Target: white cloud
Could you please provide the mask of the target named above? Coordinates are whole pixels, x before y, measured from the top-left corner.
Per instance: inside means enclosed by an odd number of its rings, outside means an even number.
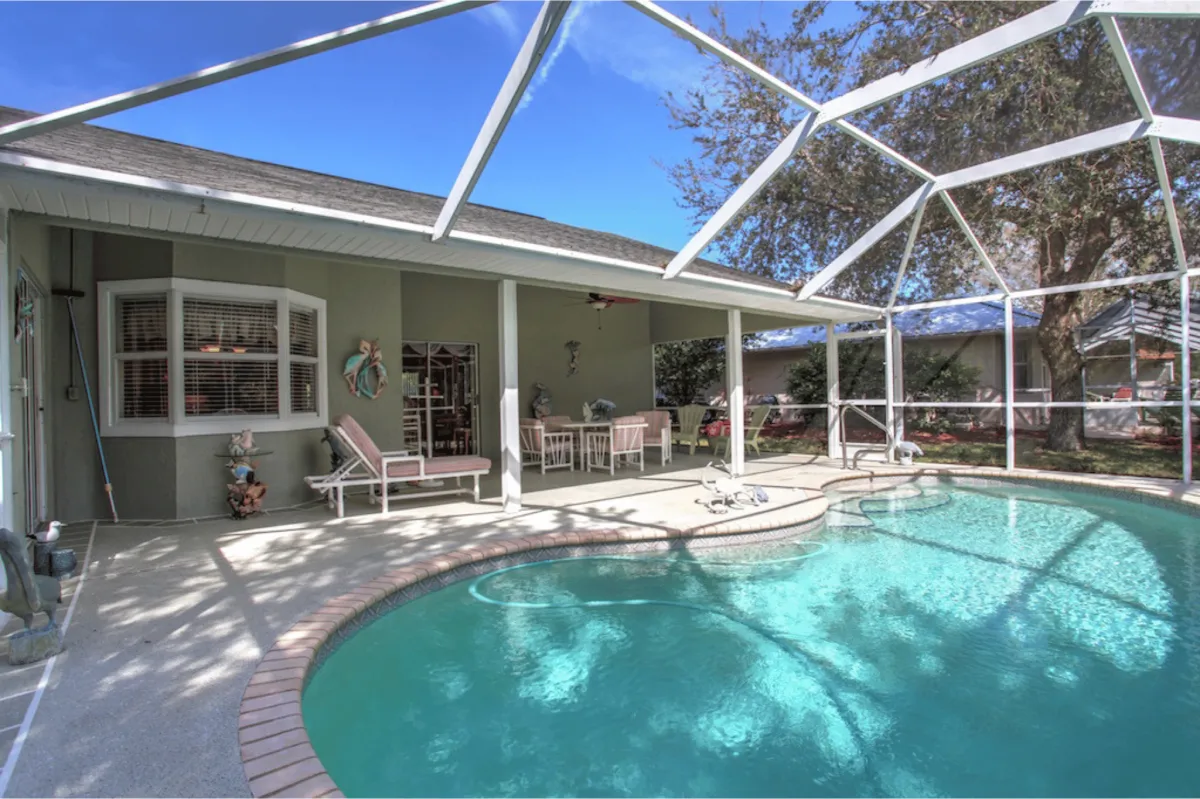
[[[497,2],[485,6],[480,10],[481,14],[478,18],[490,25],[499,29],[510,41],[518,41],[521,37],[521,32],[515,18],[505,4]]]
[[[568,10],[560,29],[553,49],[543,62],[534,78],[526,89],[517,108],[518,112],[527,106],[531,101],[535,91],[545,83],[554,65],[561,53],[570,42],[572,29],[578,19],[582,14],[586,6],[586,2],[575,2]]]
[[[699,84],[704,73],[706,60],[697,54],[693,46],[670,34],[667,30],[621,4],[613,3],[597,3],[590,9],[584,24],[579,24],[570,45],[591,68],[608,70],[657,94],[667,91],[681,91]]]

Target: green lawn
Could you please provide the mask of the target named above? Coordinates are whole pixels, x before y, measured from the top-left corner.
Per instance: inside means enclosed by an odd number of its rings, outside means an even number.
[[[1017,467],[1056,471],[1141,476],[1180,479],[1182,467],[1180,447],[1138,440],[1089,440],[1087,450],[1074,453],[1051,452],[1041,449],[1039,440],[1017,437]],[[926,455],[918,461],[1003,467],[1005,463],[1005,445],[1002,440],[981,442],[947,442],[917,441]],[[806,438],[760,439],[763,451],[823,455],[827,452],[825,440]]]

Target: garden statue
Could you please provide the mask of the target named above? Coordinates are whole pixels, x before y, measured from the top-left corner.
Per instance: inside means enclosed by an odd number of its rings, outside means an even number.
[[[569,340],[565,345],[569,352],[569,360],[567,376],[571,376],[577,373],[578,369],[580,342],[576,340]]]
[[[377,340],[360,340],[359,351],[347,359],[342,375],[347,382],[351,394],[356,397],[361,396],[371,399],[376,399],[388,383],[386,367],[382,364],[382,353]]]
[[[7,583],[5,592],[0,598],[0,609],[23,619],[25,629],[9,636],[9,663],[15,665],[29,663],[58,653],[62,648],[62,633],[55,621],[57,605],[61,603],[61,587],[59,581],[52,577],[35,574],[28,558],[28,549],[25,538],[7,529],[0,529],[0,556],[3,560]],[[49,620],[45,628],[32,629],[34,615],[39,612],[45,612]]]
[[[537,392],[531,404],[531,408],[534,416],[537,420],[542,420],[551,414],[551,399],[548,388],[543,384],[539,382],[535,382],[533,388]]]
[[[231,457],[236,458],[250,454],[255,450],[252,431],[249,429],[243,429],[240,434],[232,434],[229,446],[229,453]]]
[[[66,548],[60,549],[57,543],[61,533],[62,523],[58,521],[50,521],[40,530],[28,536],[28,550],[35,574],[49,576],[60,580],[71,575],[74,571],[78,562],[73,549]]]
[[[228,501],[234,519],[243,519],[261,511],[263,498],[267,490],[267,485],[256,480],[254,472],[249,470],[244,481],[228,485],[229,491]]]

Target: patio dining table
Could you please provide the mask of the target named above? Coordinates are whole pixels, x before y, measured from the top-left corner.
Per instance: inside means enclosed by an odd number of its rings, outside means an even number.
[[[561,423],[556,426],[576,434],[580,445],[574,449],[578,454],[579,462],[581,467],[587,464],[586,451],[586,433],[589,429],[596,430],[611,428],[613,424],[612,420],[595,420],[591,421],[574,421]]]

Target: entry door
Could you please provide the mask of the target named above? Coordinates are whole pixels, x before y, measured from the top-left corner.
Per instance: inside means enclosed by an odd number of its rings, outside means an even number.
[[[44,317],[45,295],[23,270],[18,270],[15,291],[13,315],[19,362],[19,381],[16,386],[18,402],[14,403],[19,409],[22,444],[24,496],[23,501],[25,532],[33,532],[47,514],[45,440],[45,420],[42,349],[44,345]]]
[[[405,341],[403,346],[402,383],[406,401],[406,422],[419,431],[420,448],[427,454],[479,454],[479,429],[478,348],[474,343],[450,342]]]

